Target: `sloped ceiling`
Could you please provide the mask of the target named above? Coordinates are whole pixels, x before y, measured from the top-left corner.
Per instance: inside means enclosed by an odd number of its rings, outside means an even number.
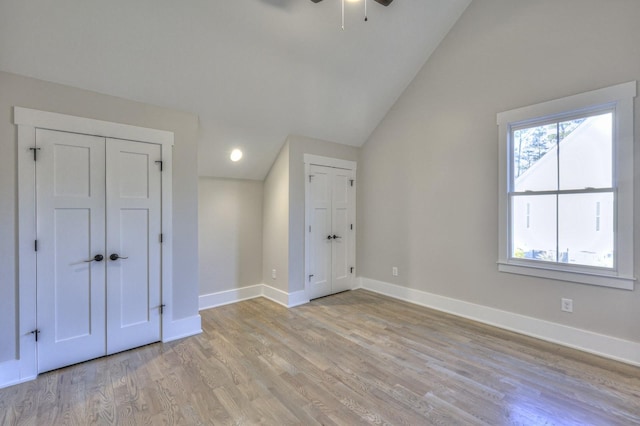
[[[56,0],[1,1],[0,6],[0,69],[5,71],[194,113],[200,117],[199,174],[203,176],[256,179],[263,180],[287,135],[297,134],[360,147],[472,0],[396,0],[388,8],[368,0],[368,23],[363,21],[363,0],[346,4],[346,23],[344,31],[340,27],[340,0],[325,0],[316,4],[308,0]],[[241,147],[246,155],[240,163],[231,163],[228,155],[234,147]]]

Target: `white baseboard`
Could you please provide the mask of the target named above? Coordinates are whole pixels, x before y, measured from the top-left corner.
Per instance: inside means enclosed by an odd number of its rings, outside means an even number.
[[[273,301],[280,304],[285,307],[290,308],[304,304],[309,302],[309,299],[307,298],[304,290],[290,293],[287,293],[281,290],[272,287],[265,284],[263,284],[263,297]]]
[[[202,310],[221,306],[262,296],[262,284],[256,285],[230,290],[213,293],[199,296],[199,309]]]
[[[633,365],[640,366],[640,343],[600,334],[522,315],[421,291],[362,277],[361,282],[362,288],[394,298],[448,313],[536,338],[576,349]]]
[[[353,288],[352,290],[360,289],[363,288],[363,277],[356,277],[353,282]]]
[[[163,335],[162,342],[168,342],[180,339],[202,333],[201,324],[201,318],[199,314],[182,319],[172,321],[167,328],[163,329]]]
[[[22,371],[23,367],[19,360],[11,360],[0,363],[0,389],[29,381],[33,380],[37,377],[30,372],[26,374]]]
[[[263,284],[259,284],[241,288],[213,293],[199,296],[199,302],[200,310],[212,308],[259,297],[264,297],[272,301],[288,308],[298,306],[309,302],[304,290],[288,293],[279,289]]]
[[[294,307],[302,305],[308,303],[310,301],[306,294],[305,290],[300,290],[300,291],[289,293],[288,303],[287,307],[291,308]]]
[[[269,286],[265,284],[262,284],[262,297],[264,297],[283,306],[288,307],[289,297],[289,293],[283,291],[279,289]]]

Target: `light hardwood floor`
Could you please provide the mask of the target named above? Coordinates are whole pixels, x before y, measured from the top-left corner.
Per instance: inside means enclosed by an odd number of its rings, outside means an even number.
[[[265,299],[256,299],[202,312],[204,334],[168,344],[156,344],[40,375],[38,380],[0,390],[0,425],[115,424],[149,425],[254,424],[312,424],[475,425],[553,425],[560,424],[629,425],[640,424],[640,369],[360,290],[335,295],[289,310]]]

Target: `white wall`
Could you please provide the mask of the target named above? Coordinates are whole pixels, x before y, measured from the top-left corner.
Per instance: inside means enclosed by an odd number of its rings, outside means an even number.
[[[174,292],[169,303],[173,304],[173,320],[192,318],[198,314],[198,304],[197,161],[197,143],[198,119],[194,115],[51,83],[6,73],[0,71],[0,170],[0,362],[17,358],[16,338],[17,328],[17,216],[17,133],[13,121],[13,106],[17,106],[171,131],[175,133],[175,142],[173,158],[173,243]]]
[[[199,269],[200,295],[204,295],[258,284],[262,283],[262,219],[263,181],[208,178],[200,177],[199,182],[199,212],[198,216],[199,248]]]
[[[640,343],[640,290],[626,291],[501,273],[497,272],[498,224],[498,131],[495,118],[498,112],[633,80],[640,80],[640,3],[636,0],[540,0],[536,1],[474,0],[362,149],[358,170],[358,269],[361,276],[431,293]],[[640,213],[640,149],[636,147],[635,163],[636,174],[635,209]],[[634,240],[636,249],[635,272],[640,274],[640,223],[636,219]],[[560,297],[574,299],[574,314],[560,312]],[[640,132],[640,109],[636,98],[636,137]],[[391,266],[399,266],[399,277],[392,277]]]

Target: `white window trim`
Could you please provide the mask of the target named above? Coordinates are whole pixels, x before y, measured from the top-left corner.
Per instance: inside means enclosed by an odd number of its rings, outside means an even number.
[[[630,82],[516,109],[497,114],[497,123],[499,127],[499,252],[498,269],[502,272],[629,290],[633,290],[636,279],[634,275],[633,234],[633,167],[634,123],[633,100],[637,91],[637,81]],[[614,132],[616,136],[614,159],[617,194],[615,253],[617,264],[615,271],[601,270],[571,265],[545,264],[534,264],[530,261],[521,260],[510,258],[509,249],[510,236],[508,202],[508,182],[509,172],[508,137],[513,123],[520,125],[529,121],[537,121],[572,111],[588,111],[603,105],[611,105],[614,110]]]

